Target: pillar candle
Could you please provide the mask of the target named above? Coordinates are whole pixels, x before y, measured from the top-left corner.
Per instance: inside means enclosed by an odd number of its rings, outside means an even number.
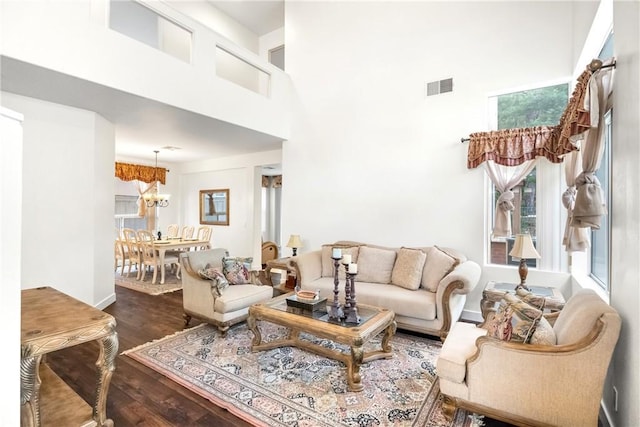
[[[357,274],[357,264],[355,263],[350,263],[348,268],[348,272],[351,274]]]
[[[334,258],[338,259],[342,257],[342,252],[340,248],[333,248],[332,253],[332,258]]]
[[[352,255],[350,254],[344,254],[342,258],[342,263],[345,264],[350,264],[352,260]]]

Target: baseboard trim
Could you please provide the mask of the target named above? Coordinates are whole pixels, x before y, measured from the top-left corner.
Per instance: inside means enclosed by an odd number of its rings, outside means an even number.
[[[115,292],[114,292],[101,301],[97,303],[95,307],[101,310],[102,310],[116,301],[116,296]]]
[[[482,323],[483,321],[484,320],[480,311],[467,310],[463,310],[461,314],[461,320],[466,321],[472,323]]]

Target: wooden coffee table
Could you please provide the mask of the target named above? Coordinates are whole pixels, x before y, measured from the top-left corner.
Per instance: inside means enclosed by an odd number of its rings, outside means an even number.
[[[361,320],[359,324],[349,324],[328,319],[325,307],[317,311],[313,312],[287,306],[286,298],[292,294],[286,294],[265,302],[252,305],[249,309],[248,326],[254,335],[251,348],[253,352],[281,347],[292,346],[329,358],[343,362],[347,368],[347,376],[348,386],[350,391],[358,392],[363,390],[360,372],[360,367],[363,363],[382,358],[391,358],[393,354],[390,341],[396,330],[395,313],[387,309],[364,305],[358,305],[358,310]],[[262,343],[262,336],[258,327],[257,320],[262,320],[289,328],[290,331],[287,338]],[[299,339],[302,332],[350,346],[350,353],[345,353],[332,350],[305,340]],[[365,353],[363,346],[383,331],[384,335],[381,342],[381,348]]]

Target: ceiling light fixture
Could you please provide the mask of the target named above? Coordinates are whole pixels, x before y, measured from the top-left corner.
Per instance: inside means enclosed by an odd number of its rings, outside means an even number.
[[[143,198],[147,207],[167,207],[169,203],[169,199],[170,195],[166,194],[161,194],[158,192],[159,184],[157,177],[157,160],[159,151],[154,149],[155,157],[155,167],[154,171],[155,185],[153,189],[149,192],[144,194]]]

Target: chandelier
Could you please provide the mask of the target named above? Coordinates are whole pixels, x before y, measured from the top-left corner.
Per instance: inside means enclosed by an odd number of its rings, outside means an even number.
[[[147,207],[166,207],[169,203],[169,199],[170,195],[166,194],[162,194],[158,193],[159,183],[157,177],[157,160],[159,151],[154,149],[155,157],[155,167],[154,172],[155,184],[152,190],[144,194],[143,198]]]

